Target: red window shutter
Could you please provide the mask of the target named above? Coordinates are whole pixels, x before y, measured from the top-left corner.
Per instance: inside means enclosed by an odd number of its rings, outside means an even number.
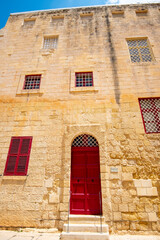
[[[12,137],[9,151],[5,168],[4,175],[26,175],[27,173],[29,158],[31,148],[32,138],[33,137]]]
[[[20,139],[16,139],[12,138],[10,148],[9,154],[18,154],[19,145],[20,143]]]
[[[22,139],[21,149],[20,150],[20,154],[28,154],[30,146],[30,140],[32,139]]]
[[[19,159],[17,168],[16,172],[19,173],[25,173],[27,160],[28,157],[26,156],[20,156]]]
[[[7,158],[8,162],[7,167],[6,166],[5,173],[14,173],[16,163],[17,157],[18,156],[8,156],[8,160]]]

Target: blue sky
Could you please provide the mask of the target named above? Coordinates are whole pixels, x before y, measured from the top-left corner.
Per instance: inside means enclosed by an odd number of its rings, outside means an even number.
[[[0,29],[4,27],[10,14],[10,13],[19,12],[30,11],[48,9],[62,8],[71,7],[87,6],[96,5],[115,4],[124,4],[137,3],[137,2],[141,3],[152,2],[150,3],[156,2],[160,2],[160,0],[26,0],[21,1],[17,0],[5,0],[7,1],[2,0],[0,7]]]

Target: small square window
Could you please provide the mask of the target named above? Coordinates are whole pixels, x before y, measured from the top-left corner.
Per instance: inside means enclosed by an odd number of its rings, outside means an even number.
[[[52,23],[55,24],[59,25],[63,25],[64,21],[64,16],[53,16],[52,19]]]
[[[45,37],[44,40],[44,49],[56,49],[57,48],[58,38],[59,37]]]
[[[147,16],[148,13],[148,9],[138,9],[135,11],[137,16]]]
[[[147,39],[134,39],[130,40],[127,40],[127,42],[129,49],[131,60],[133,62],[151,62],[153,59],[153,55]]]
[[[139,99],[139,101],[142,117],[144,125],[144,126],[146,133],[160,133],[160,98],[146,98],[144,99]]]
[[[4,173],[4,175],[14,176],[15,175],[20,175],[22,176],[27,175],[28,166],[30,153],[31,149],[32,139],[32,137],[12,137],[11,140],[10,146],[7,159],[5,168]]]
[[[40,89],[41,75],[27,75],[26,77],[25,75],[25,80],[23,89]]]
[[[24,19],[24,26],[28,27],[32,27],[35,23],[35,19]]]
[[[88,87],[93,86],[93,73],[91,72],[81,72],[79,73],[75,73],[76,81],[75,86],[78,87]]]

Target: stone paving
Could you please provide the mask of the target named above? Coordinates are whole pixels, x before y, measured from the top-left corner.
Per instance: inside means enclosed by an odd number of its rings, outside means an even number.
[[[59,240],[60,238],[60,233],[54,232],[53,233],[43,232],[34,231],[24,232],[11,231],[1,230],[0,233],[0,240]],[[160,240],[160,235],[110,235],[110,240]]]

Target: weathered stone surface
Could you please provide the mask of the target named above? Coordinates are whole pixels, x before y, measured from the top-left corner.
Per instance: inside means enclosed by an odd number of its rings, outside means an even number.
[[[70,190],[71,168],[71,144],[76,136],[86,133],[92,135],[97,139],[99,146],[99,152],[102,201],[102,211],[106,221],[110,226],[111,231],[115,232],[119,230],[148,231],[160,231],[160,185],[159,181],[160,163],[160,139],[159,134],[146,134],[144,128],[138,101],[138,98],[158,97],[160,92],[159,78],[160,74],[159,52],[159,41],[160,37],[159,28],[159,4],[149,4],[145,5],[130,5],[122,6],[124,13],[123,17],[112,14],[113,9],[120,8],[115,6],[92,7],[31,12],[11,15],[5,27],[0,35],[0,54],[1,58],[0,65],[0,225],[6,227],[57,227],[61,230],[68,217]],[[33,138],[27,176],[3,176],[10,142],[12,136],[32,136]],[[126,39],[147,37],[155,59],[151,62],[131,62]],[[93,72],[93,87],[75,87],[75,72]],[[25,75],[41,74],[41,80],[40,89],[23,90]],[[58,44],[56,49],[43,49],[44,36],[58,36]],[[135,11],[139,6],[148,8],[148,16],[136,16]],[[36,18],[34,25],[29,27],[25,26],[24,19]],[[81,19],[81,13],[92,13],[92,17],[85,21]],[[61,23],[52,21],[52,17],[56,18],[60,15],[64,17]]]

